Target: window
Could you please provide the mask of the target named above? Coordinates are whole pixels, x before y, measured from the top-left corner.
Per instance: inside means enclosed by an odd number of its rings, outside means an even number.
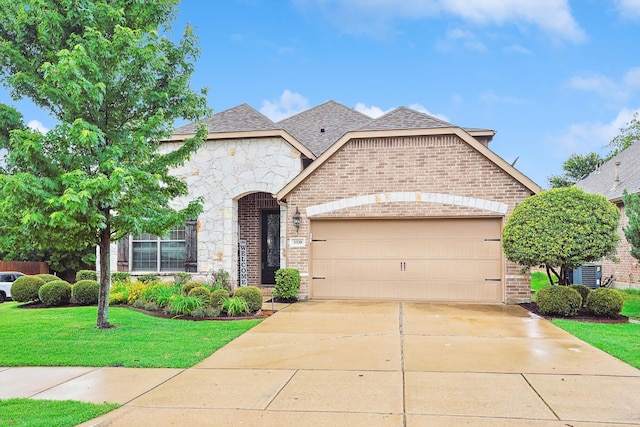
[[[160,237],[148,233],[144,233],[132,237],[131,246],[132,271],[185,271],[186,254],[185,247],[185,226],[180,226],[172,229],[168,232],[166,236]]]

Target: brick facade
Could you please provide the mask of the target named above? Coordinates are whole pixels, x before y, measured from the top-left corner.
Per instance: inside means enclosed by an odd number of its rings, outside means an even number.
[[[621,212],[620,225],[618,229],[618,233],[620,237],[620,242],[618,245],[617,257],[619,261],[618,263],[608,260],[603,260],[603,279],[613,274],[614,278],[617,283],[631,284],[636,285],[640,284],[640,265],[638,260],[631,255],[631,245],[626,239],[623,230],[629,223],[629,219],[625,213],[625,205],[620,201],[617,205]]]
[[[307,237],[307,245],[302,248],[287,248],[287,267],[300,269],[302,279],[300,297],[309,297],[309,243],[311,239],[307,214],[307,208],[329,202],[366,195],[377,195],[374,203],[348,207],[316,215],[311,218],[418,218],[441,217],[502,217],[503,223],[517,204],[532,194],[527,188],[467,143],[454,135],[358,139],[349,141],[330,158],[287,195],[288,215],[287,222],[291,224],[291,218],[297,207],[303,215],[298,235]],[[509,303],[530,301],[530,287],[528,275],[522,275],[519,267],[505,260],[505,301]],[[425,193],[443,195],[440,199],[450,201],[457,197],[462,202],[454,204],[433,202],[419,198]],[[399,192],[409,195],[416,194],[410,201],[392,201],[384,195]],[[506,207],[502,212],[487,207],[499,205]],[[289,229],[287,237],[295,237],[295,231]]]

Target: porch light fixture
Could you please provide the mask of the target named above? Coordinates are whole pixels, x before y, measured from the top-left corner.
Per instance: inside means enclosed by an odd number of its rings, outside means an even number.
[[[301,221],[301,215],[297,206],[296,205],[296,210],[292,218],[294,227],[296,228],[296,233],[298,233]]]

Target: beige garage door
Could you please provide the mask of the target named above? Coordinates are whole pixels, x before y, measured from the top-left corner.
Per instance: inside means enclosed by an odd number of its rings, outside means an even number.
[[[477,302],[501,302],[503,291],[501,236],[501,219],[482,219],[382,220],[314,220],[311,224],[312,235],[311,258],[311,296],[315,298],[336,299],[380,299]]]

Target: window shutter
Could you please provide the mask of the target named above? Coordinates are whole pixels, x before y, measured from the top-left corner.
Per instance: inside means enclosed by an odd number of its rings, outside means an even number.
[[[187,220],[185,228],[185,272],[197,272],[197,220]]]
[[[128,234],[122,238],[117,244],[117,271],[121,271],[128,272],[129,270],[129,245],[130,235]]]

